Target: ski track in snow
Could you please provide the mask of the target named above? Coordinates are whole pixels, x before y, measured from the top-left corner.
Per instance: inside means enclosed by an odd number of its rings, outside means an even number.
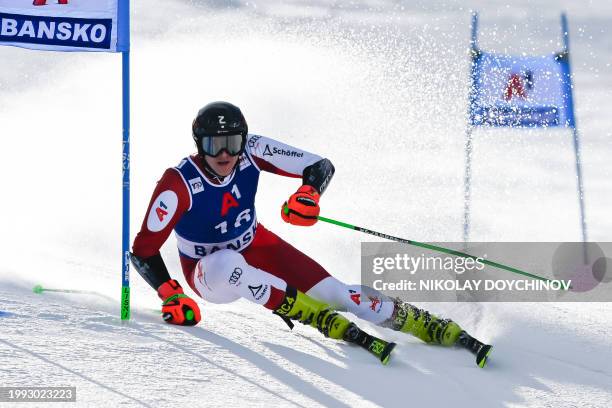
[[[1,317],[0,352],[4,362],[0,372],[0,383],[11,385],[76,385],[79,405],[132,406],[161,406],[184,404],[192,406],[339,406],[404,406],[409,391],[412,403],[444,406],[452,403],[461,406],[567,406],[563,402],[577,401],[580,406],[604,407],[612,401],[609,337],[596,336],[598,328],[581,328],[577,318],[563,327],[543,321],[537,322],[494,304],[483,305],[489,322],[512,317],[512,322],[497,330],[484,321],[474,332],[495,344],[495,352],[486,370],[477,369],[470,354],[462,350],[427,346],[406,335],[379,328],[371,328],[373,332],[398,343],[391,365],[384,367],[361,349],[320,337],[316,331],[300,325],[291,333],[280,319],[243,301],[232,305],[205,305],[204,323],[196,327],[182,328],[165,325],[151,312],[137,309],[132,323],[124,326],[117,317],[115,304],[86,295],[33,294],[7,282],[0,293],[7,316]],[[434,308],[452,314],[450,304],[439,304]],[[580,312],[582,305],[563,305],[572,312]],[[469,317],[459,314],[458,319],[470,328]],[[526,304],[517,307],[527,311]]]
[[[160,307],[156,295],[134,272],[132,280],[133,321],[126,326],[119,321],[118,301],[120,273],[119,59],[116,55],[45,53],[0,46],[0,84],[0,120],[4,144],[1,150],[3,232],[0,242],[0,386],[77,386],[77,403],[59,403],[53,406],[106,407],[351,406],[612,407],[612,304],[608,303],[435,303],[418,305],[456,320],[478,338],[495,345],[488,367],[480,371],[467,351],[428,346],[411,337],[357,321],[371,333],[399,343],[387,368],[359,348],[327,339],[311,328],[298,326],[291,332],[279,318],[243,300],[230,305],[203,304],[203,323],[191,328],[168,326],[150,310]],[[196,110],[209,100],[227,99],[243,107],[252,130],[330,157],[338,170],[322,202],[321,214],[417,241],[450,241],[461,239],[463,150],[467,96],[469,9],[481,11],[482,47],[511,52],[548,52],[558,48],[560,10],[568,11],[578,119],[582,137],[586,208],[591,241],[610,241],[612,196],[612,119],[608,113],[612,87],[611,48],[612,6],[607,1],[537,1],[434,1],[400,2],[380,0],[350,2],[143,0],[133,2],[132,101],[132,237],[138,228],[154,184],[163,171],[193,149],[188,127]],[[563,131],[499,132],[481,131],[475,141],[473,177],[473,241],[570,241],[580,239],[571,140]],[[359,243],[370,238],[324,224],[303,230],[281,223],[277,207],[297,187],[296,181],[262,174],[257,203],[260,221],[348,282],[359,281]],[[31,293],[36,283],[51,287],[95,290],[103,296]],[[179,271],[173,236],[161,250],[171,271]],[[358,192],[365,198],[348,202]]]

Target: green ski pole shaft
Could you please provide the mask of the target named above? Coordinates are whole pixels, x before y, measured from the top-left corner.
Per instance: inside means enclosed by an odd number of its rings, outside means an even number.
[[[456,256],[477,260],[478,257],[462,252],[434,245],[406,239],[393,236],[343,222],[320,216],[318,216],[318,220],[346,228],[394,241],[428,249]],[[480,260],[483,264],[532,278],[544,281],[550,281],[550,279],[526,272],[506,265],[480,258]]]
[[[78,294],[85,294],[92,295],[105,296],[97,292],[82,290],[61,289],[49,288],[45,288],[40,285],[36,285],[33,289],[33,292],[39,294],[45,292],[71,293]]]
[[[33,288],[33,292],[37,294],[41,294],[45,292],[65,293],[72,294],[78,294],[93,295],[97,296],[113,301],[112,297],[103,294],[95,291],[80,290],[68,289],[45,288],[41,285],[37,285]],[[161,309],[146,309],[152,312],[157,314],[161,314]]]

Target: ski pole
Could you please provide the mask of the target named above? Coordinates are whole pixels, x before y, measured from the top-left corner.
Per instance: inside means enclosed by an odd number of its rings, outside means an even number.
[[[80,294],[93,295],[105,298],[105,299],[114,300],[112,297],[103,294],[95,291],[81,290],[70,289],[66,289],[46,288],[41,285],[37,285],[33,287],[33,292],[37,294],[41,294],[44,292],[55,292],[59,293]],[[152,312],[157,314],[161,314],[161,309],[146,309]]]
[[[456,256],[478,260],[478,257],[462,252],[434,245],[406,239],[393,236],[343,222],[320,216],[316,217],[321,221],[322,221],[332,224],[390,240],[436,251]],[[550,279],[542,277],[508,266],[492,261],[480,258],[480,261],[484,264],[514,273],[526,276],[532,278],[544,281],[551,281]]]
[[[110,296],[103,294],[99,292],[86,290],[69,289],[53,288],[46,288],[41,285],[37,285],[33,287],[33,292],[37,294],[42,294],[45,292],[51,292],[72,294],[87,295],[91,295],[100,297],[109,300],[114,301],[114,299]]]
[[[42,294],[44,292],[54,292],[65,293],[82,294],[95,295],[103,297],[108,297],[104,295],[94,291],[79,290],[63,289],[57,289],[45,288],[41,285],[37,285],[33,287],[33,292],[38,294]]]

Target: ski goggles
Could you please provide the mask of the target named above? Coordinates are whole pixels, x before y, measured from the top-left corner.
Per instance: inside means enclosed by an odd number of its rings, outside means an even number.
[[[204,136],[201,139],[200,144],[203,151],[207,155],[215,157],[225,150],[229,155],[234,156],[240,154],[243,150],[243,136],[240,134],[234,134],[232,135],[226,135]]]

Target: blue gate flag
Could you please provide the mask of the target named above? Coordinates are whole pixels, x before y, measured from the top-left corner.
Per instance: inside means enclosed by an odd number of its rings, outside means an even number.
[[[577,193],[580,209],[580,220],[583,242],[588,242],[582,174],[580,141],[574,110],[572,77],[570,65],[569,29],[566,13],[561,13],[561,31],[563,42],[563,51],[542,56],[515,56],[482,51],[477,45],[478,35],[478,13],[473,13],[471,28],[471,83],[468,108],[469,114],[468,125],[466,129],[464,191],[464,219],[463,238],[464,242],[469,242],[471,197],[471,169],[473,137],[473,129],[478,126],[529,128],[564,127],[572,130],[577,186]],[[583,265],[589,265],[589,259],[586,243],[583,247]]]
[[[569,74],[569,59],[566,52],[557,53],[546,56],[513,56],[496,54],[475,49],[473,57],[472,84],[472,96],[470,104],[470,121],[472,125],[523,127],[574,127],[573,105],[571,95],[571,78]]]
[[[91,51],[114,52],[127,51],[126,47],[129,42],[129,35],[126,31],[127,24],[120,12],[119,7],[120,0],[0,0],[0,45],[8,45],[31,49],[61,51]]]

